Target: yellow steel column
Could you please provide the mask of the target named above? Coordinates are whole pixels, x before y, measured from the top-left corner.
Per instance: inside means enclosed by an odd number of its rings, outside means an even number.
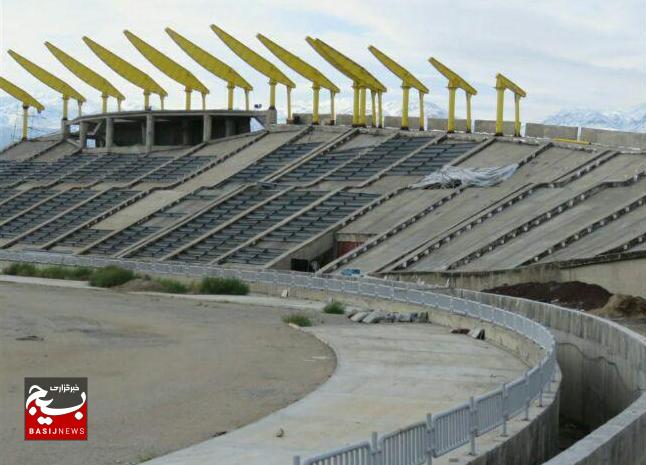
[[[204,93],[201,94],[202,100],[202,110],[206,110],[206,94]]]
[[[276,87],[277,81],[273,80],[269,80],[270,90],[270,100],[269,109],[271,110],[275,110],[276,91]]]
[[[28,132],[28,111],[29,107],[27,105],[23,105],[23,111],[22,132],[22,141],[27,140]]]
[[[144,91],[144,109],[145,111],[149,111],[150,109],[150,101],[149,103],[150,92],[146,91]],[[163,98],[162,99],[163,101]]]
[[[378,127],[381,128],[383,127],[383,115],[382,96],[382,92],[378,92],[377,96],[378,98],[378,107],[379,112],[378,121]]]
[[[107,107],[108,95],[104,93],[101,95],[102,103],[102,113],[106,113],[107,111]]]
[[[495,136],[503,136],[503,122],[504,100],[504,94],[505,88],[496,88],[497,92],[497,100],[496,119]]]
[[[335,125],[335,92],[331,90],[330,91],[330,125]]]
[[[360,119],[359,123],[361,127],[366,127],[366,89],[367,88],[364,87],[360,88]]]
[[[374,128],[378,127],[377,126],[377,115],[376,100],[376,96],[374,91],[370,89],[371,101],[371,113],[372,111],[371,126]]]
[[[419,103],[420,107],[419,114],[419,127],[420,131],[424,131],[425,129],[424,98],[424,93],[420,91],[419,92]]]
[[[164,110],[164,97],[162,96],[160,96],[160,104],[161,110]]]
[[[63,96],[62,101],[63,99],[63,113],[62,118],[65,120],[69,119],[68,118],[68,107],[69,97],[67,96]]]
[[[246,111],[249,111],[250,107],[249,96],[249,90],[245,89],[245,107]]]
[[[359,126],[360,122],[360,91],[357,83],[354,83],[352,87],[353,89],[353,113],[352,126],[355,127]]]
[[[289,124],[293,123],[292,113],[291,102],[291,91],[292,89],[290,87],[286,86],[287,96],[287,123]]]
[[[185,90],[186,97],[185,100],[185,109],[187,110],[191,110],[191,89],[187,88]]]
[[[521,128],[520,115],[520,102],[521,96],[518,94],[514,94],[515,100],[515,119],[514,136],[516,137],[520,137]]]
[[[78,117],[81,117],[82,115],[82,103],[81,101],[77,101],[78,107]]]
[[[117,100],[118,112],[121,112],[121,108],[122,100],[120,99]]]
[[[315,84],[312,86],[313,92],[313,103],[312,124],[314,125],[318,125],[319,123],[319,100],[320,86],[319,86]]]
[[[227,105],[227,109],[229,110],[233,110],[234,100],[234,91],[235,87],[233,83],[231,82],[230,81],[227,85],[228,94]]]
[[[450,84],[448,85],[449,92],[449,100],[448,113],[447,132],[452,134],[455,130],[455,107],[456,91],[457,87]]]
[[[472,132],[471,109],[471,99],[472,95],[471,94],[467,92],[466,95],[466,130],[467,134]]]
[[[408,115],[409,99],[409,95],[410,87],[408,86],[402,85],[403,95],[402,109],[401,130],[409,130],[408,123]]]

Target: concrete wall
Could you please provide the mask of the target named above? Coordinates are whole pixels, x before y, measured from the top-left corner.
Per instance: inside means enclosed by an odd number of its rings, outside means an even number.
[[[593,261],[568,264],[540,264],[504,270],[468,272],[416,272],[393,273],[389,275],[394,278],[414,282],[422,281],[427,284],[444,286],[448,279],[453,287],[479,291],[505,285],[510,285],[529,282],[570,281],[580,281],[599,285],[611,292],[646,297],[646,256],[636,256],[610,261]]]
[[[646,134],[642,133],[634,133],[610,130],[585,128],[581,128],[581,140],[604,145],[640,148],[646,148]]]
[[[488,133],[494,134],[495,130],[496,122],[493,120],[475,120],[474,127],[475,132]],[[503,135],[514,135],[514,121],[503,121]]]
[[[646,387],[646,339],[616,323],[581,312],[543,303],[509,297],[455,289],[454,294],[523,314],[551,329],[558,342],[558,362],[564,377],[561,387],[561,412],[569,418],[597,429],[565,451],[548,461],[547,465],[596,465],[607,464],[640,465],[646,463],[646,396],[643,392]]]
[[[556,138],[577,140],[578,134],[578,127],[562,126],[533,123],[526,123],[525,130],[525,136],[531,137],[548,138]]]
[[[338,125],[342,125],[351,126],[353,117],[351,114],[337,114],[336,117],[336,124]]]
[[[427,118],[427,128],[430,130],[438,130],[445,131],[447,130],[448,120],[445,118]],[[455,131],[462,132],[466,132],[466,119],[455,119]]]
[[[402,117],[398,116],[384,116],[384,127],[389,128],[401,128]],[[408,128],[412,130],[419,130],[420,120],[418,116],[409,116],[408,121]]]
[[[385,116],[384,119],[384,127],[389,128],[400,128],[401,126],[401,117],[393,116]]]
[[[293,116],[294,124],[303,125],[310,125],[312,122],[312,113],[294,113]],[[331,114],[319,114],[319,125],[329,125],[331,120]]]

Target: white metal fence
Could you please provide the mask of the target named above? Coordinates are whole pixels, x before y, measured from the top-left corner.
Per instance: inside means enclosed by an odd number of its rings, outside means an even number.
[[[98,266],[116,265],[146,273],[233,277],[256,283],[359,295],[427,306],[476,319],[506,328],[532,341],[544,349],[544,355],[539,364],[526,371],[521,377],[445,411],[427,415],[426,419],[380,437],[375,432],[369,441],[333,450],[302,461],[300,457],[294,457],[294,464],[311,465],[414,465],[431,464],[432,460],[466,444],[470,444],[470,452],[476,455],[476,437],[500,427],[504,436],[507,431],[507,421],[522,412],[527,420],[531,403],[536,400],[542,405],[542,395],[550,386],[556,374],[556,347],[554,338],[545,327],[523,316],[485,304],[427,290],[422,285],[369,278],[355,278],[336,276],[316,276],[309,274],[271,270],[256,270],[157,262],[138,262],[130,260],[76,256],[52,253],[0,251],[0,260],[25,261],[47,264]]]

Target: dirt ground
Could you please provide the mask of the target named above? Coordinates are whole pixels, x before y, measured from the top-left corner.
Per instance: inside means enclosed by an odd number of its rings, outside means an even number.
[[[60,464],[73,465],[138,463],[154,457],[201,441],[251,422],[291,403],[314,389],[328,378],[334,369],[335,359],[331,350],[312,336],[290,328],[281,321],[283,309],[128,294],[123,292],[69,289],[0,282],[0,462],[10,464]],[[47,441],[24,441],[23,379],[27,376],[88,376],[88,442]],[[326,323],[344,320],[342,316],[325,315]]]
[[[482,292],[512,296],[554,304],[570,308],[586,310],[590,310],[603,307],[608,301],[612,294],[602,287],[597,285],[584,283],[577,281],[569,282],[549,282],[545,283],[531,282],[497,287],[483,290]]]

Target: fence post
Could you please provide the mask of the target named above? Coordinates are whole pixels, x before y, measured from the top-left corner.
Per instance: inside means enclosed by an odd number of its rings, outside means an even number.
[[[529,379],[528,374],[526,371],[524,374],[525,397],[525,406],[524,419],[525,421],[529,421],[529,413],[530,401],[531,401],[529,393]]]
[[[293,457],[293,465],[299,465],[301,464],[301,460],[300,456],[297,455]]]
[[[432,417],[432,414],[428,413],[426,417],[426,429],[427,439],[426,462],[427,465],[432,465],[433,453],[434,443],[433,445],[434,433],[434,425]]]
[[[378,433],[376,432],[372,432],[371,437],[371,465],[379,465],[380,461],[379,459],[378,438]]]
[[[477,413],[475,401],[473,396],[471,396],[469,401],[470,415],[470,450],[469,454],[473,456],[477,455],[476,448],[477,421]]]
[[[502,412],[502,420],[503,418],[502,427],[502,436],[504,437],[508,436],[507,426],[507,422],[509,417],[508,394],[508,388],[506,383],[503,383],[502,388],[502,400],[501,404]]]

